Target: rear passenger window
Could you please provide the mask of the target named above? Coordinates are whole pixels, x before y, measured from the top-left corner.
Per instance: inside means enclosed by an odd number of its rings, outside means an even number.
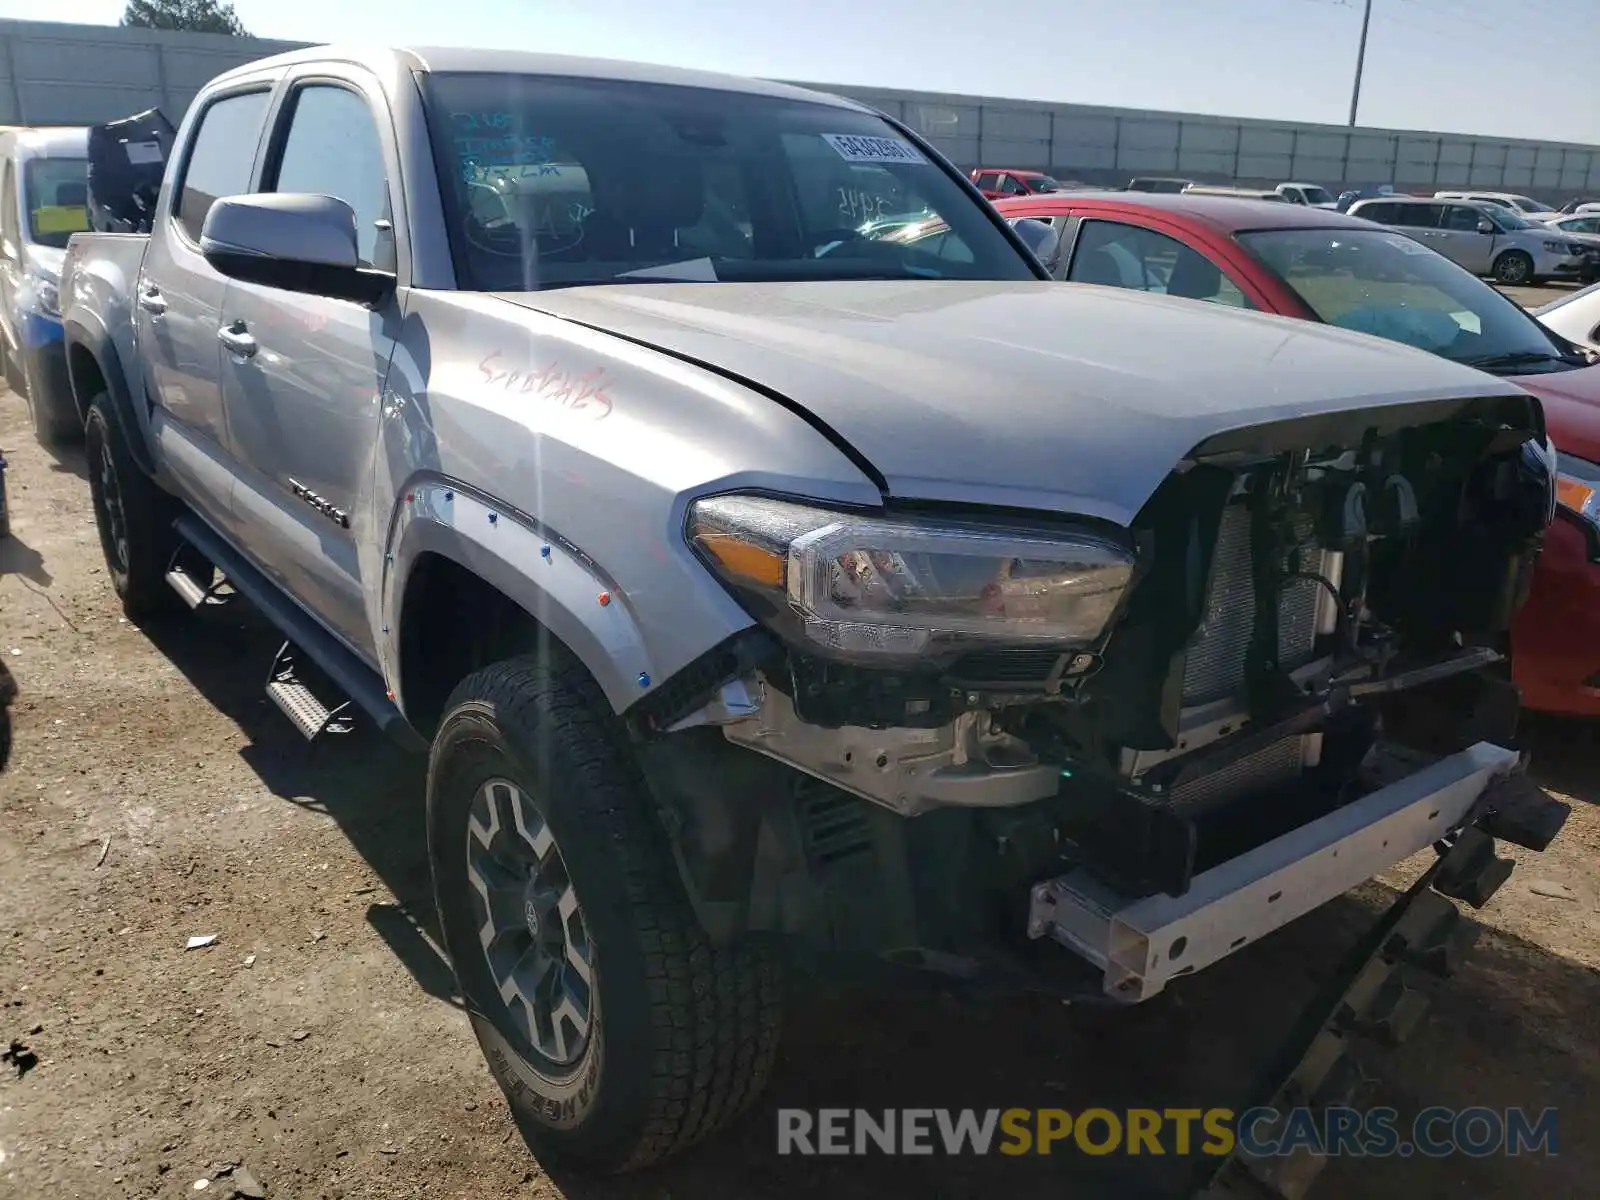
[[[394,271],[393,231],[378,224],[390,220],[390,204],[381,144],[369,105],[363,97],[347,89],[328,85],[309,85],[296,92],[287,137],[284,141],[272,191],[286,193],[308,193],[332,196],[349,204],[355,212],[359,256],[363,266]]]
[[[189,238],[198,243],[208,211],[217,198],[247,193],[270,93],[262,91],[228,96],[214,102],[203,112],[187,161],[178,201],[178,221]]]
[[[1395,206],[1396,212],[1390,223],[1405,228],[1438,228],[1442,216],[1444,206],[1427,204],[1402,204]]]

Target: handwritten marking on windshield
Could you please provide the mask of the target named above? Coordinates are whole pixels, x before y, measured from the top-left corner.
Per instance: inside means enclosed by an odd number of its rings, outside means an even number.
[[[839,211],[841,216],[852,222],[858,222],[881,218],[892,211],[892,203],[887,197],[862,190],[837,187],[840,198]]]
[[[605,377],[605,368],[598,367],[579,373],[556,361],[540,369],[516,371],[497,365],[495,361],[503,358],[503,351],[493,351],[478,364],[486,385],[498,387],[513,394],[534,396],[599,422],[612,414],[613,402],[608,393],[610,383]]]

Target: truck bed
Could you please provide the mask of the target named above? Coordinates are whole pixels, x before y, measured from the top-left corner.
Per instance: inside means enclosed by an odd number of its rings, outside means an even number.
[[[135,362],[133,307],[137,285],[150,235],[146,234],[101,233],[79,233],[70,237],[59,290],[64,322],[108,334],[124,370]]]

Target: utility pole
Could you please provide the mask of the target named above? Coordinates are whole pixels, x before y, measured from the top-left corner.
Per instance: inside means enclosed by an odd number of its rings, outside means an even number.
[[[1373,0],[1365,0],[1365,5],[1353,85],[1348,125],[1353,127],[1357,124],[1357,115],[1364,64]]]

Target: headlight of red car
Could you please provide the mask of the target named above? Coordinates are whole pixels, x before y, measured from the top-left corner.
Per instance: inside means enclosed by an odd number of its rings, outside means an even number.
[[[1583,526],[1591,548],[1600,547],[1600,466],[1566,452],[1558,451],[1556,456],[1558,468],[1557,497],[1561,509]]]

